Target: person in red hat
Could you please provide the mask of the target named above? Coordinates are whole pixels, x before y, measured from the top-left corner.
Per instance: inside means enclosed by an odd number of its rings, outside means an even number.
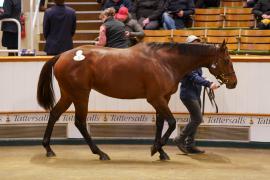
[[[129,46],[131,46],[135,45],[138,41],[140,39],[144,37],[144,32],[142,28],[138,22],[137,21],[137,20],[131,18],[131,16],[129,13],[128,8],[122,6],[119,10],[117,14],[115,15],[115,19],[116,19],[124,23],[125,25],[125,32],[127,39],[128,37],[129,42]]]
[[[113,8],[108,8],[101,12],[100,17],[103,23],[100,27],[100,30],[98,40],[95,44],[98,46],[102,46],[116,48],[127,48],[128,46],[128,40],[125,34],[125,25],[121,22],[117,20],[114,19],[115,13],[115,9]]]

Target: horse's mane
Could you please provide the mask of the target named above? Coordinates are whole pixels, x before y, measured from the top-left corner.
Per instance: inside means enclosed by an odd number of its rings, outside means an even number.
[[[150,48],[151,50],[155,51],[161,49],[173,50],[177,50],[180,54],[184,54],[189,55],[189,54],[193,55],[195,54],[199,56],[212,55],[214,55],[216,52],[216,46],[212,44],[201,44],[183,43],[176,43],[172,42],[164,43],[157,43],[153,42],[147,44]]]

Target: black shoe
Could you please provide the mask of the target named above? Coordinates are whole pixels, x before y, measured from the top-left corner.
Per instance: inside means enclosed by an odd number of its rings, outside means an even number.
[[[191,146],[193,147],[185,147],[188,153],[191,154],[202,154],[206,152],[203,150],[198,149],[196,146]]]
[[[183,152],[184,154],[188,154],[189,153],[187,149],[186,150],[185,141],[180,138],[175,138],[173,141],[177,146],[179,150]]]

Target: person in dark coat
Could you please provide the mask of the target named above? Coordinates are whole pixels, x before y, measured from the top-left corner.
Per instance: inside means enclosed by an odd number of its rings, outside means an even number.
[[[43,31],[44,37],[46,41],[45,50],[44,50],[47,54],[48,55],[56,55],[71,49],[73,48],[73,42],[72,38],[75,33],[76,29],[76,19],[75,10],[63,4],[65,0],[54,0],[55,4],[55,6],[53,6],[45,11],[43,23]]]
[[[102,10],[106,10],[105,9],[113,7],[117,13],[118,11],[120,8],[120,7],[124,6],[128,8],[130,11],[132,7],[132,2],[129,0],[107,0],[104,4],[102,8]]]
[[[132,14],[134,16],[132,17],[137,19],[142,27],[146,30],[154,30],[159,29],[160,25],[160,22],[163,10],[164,0],[136,0],[133,5]]]
[[[191,20],[190,14],[191,15],[193,15],[195,12],[195,8],[193,0],[166,0],[165,4],[164,5],[164,11],[165,11],[162,16],[163,25],[164,29],[182,29],[186,27],[187,25]]]
[[[220,5],[220,0],[197,0],[195,1],[194,1],[196,9],[197,8],[204,8],[215,7],[219,7]]]
[[[199,68],[184,76],[184,77],[181,82],[180,93],[180,98],[183,103],[189,112],[190,114],[190,121],[185,127],[183,131],[181,131],[180,135],[174,139],[174,141],[177,145],[179,149],[183,152],[187,154],[195,154],[204,153],[204,151],[199,149],[195,146],[195,140],[194,140],[198,126],[199,126],[203,119],[201,111],[201,102],[200,97],[202,86],[208,87],[212,89],[216,89],[220,86],[214,83],[209,81],[202,77],[202,70],[203,69]],[[185,42],[190,43],[200,43],[200,39],[194,35],[190,35]]]
[[[259,22],[258,24],[258,28],[261,29],[270,29],[270,0],[258,0],[258,1],[252,10],[252,12],[257,18]]]
[[[246,8],[253,8],[258,1],[259,0],[247,0]]]
[[[103,22],[103,23],[100,27],[99,37],[98,38],[98,42],[94,43],[98,46],[102,46],[116,48],[127,48],[128,46],[128,40],[125,33],[125,26],[122,22],[115,19],[114,20],[115,13],[115,9],[113,8],[107,8],[100,14],[100,18]]]
[[[7,48],[8,49],[18,49],[18,28],[16,23],[12,22],[3,22],[2,25],[1,30],[3,31],[2,42],[2,46]],[[21,0],[5,0],[3,5],[3,9],[1,13],[0,14],[0,19],[9,18],[13,18],[19,21],[20,21],[21,9]],[[13,56],[18,54],[17,53],[9,53],[9,56]]]
[[[124,7],[121,7],[116,15],[115,14],[115,19],[116,19],[124,23],[125,25],[126,36],[128,39],[129,43],[129,47],[135,45],[138,41],[144,37],[144,32],[142,28],[138,22],[134,19],[132,19],[127,8],[123,6]]]

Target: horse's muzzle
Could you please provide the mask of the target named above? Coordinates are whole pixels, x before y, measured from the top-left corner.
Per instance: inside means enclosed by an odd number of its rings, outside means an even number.
[[[226,84],[226,88],[230,89],[234,89],[236,86],[237,85],[237,81],[234,81],[234,82]]]

